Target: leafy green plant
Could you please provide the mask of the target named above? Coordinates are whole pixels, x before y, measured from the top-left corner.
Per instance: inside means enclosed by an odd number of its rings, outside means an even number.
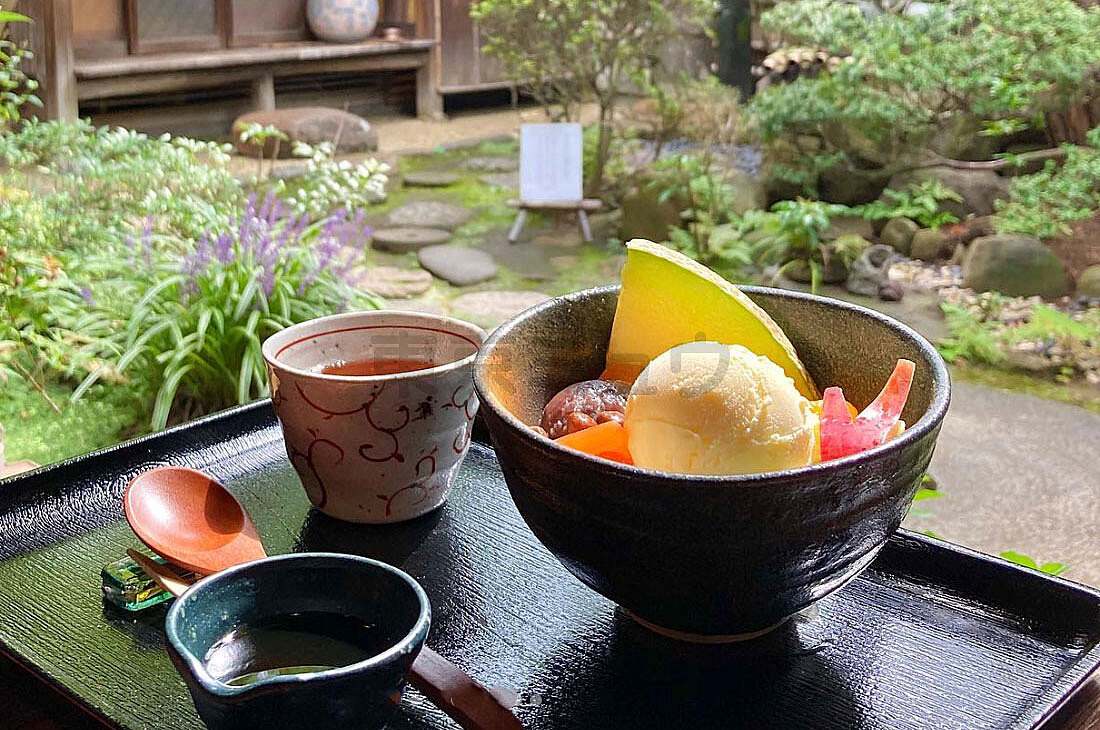
[[[13,216],[0,215],[0,237],[21,246],[43,247],[69,264],[79,265],[87,252],[120,251],[128,237],[150,220],[161,244],[183,249],[209,228],[229,219],[240,207],[245,197],[240,184],[228,170],[228,146],[165,135],[155,138],[123,128],[94,127],[86,121],[72,122],[27,120],[17,132],[0,134],[0,160],[14,168],[33,169],[39,192],[20,200]],[[21,223],[23,209],[28,212],[27,220]]]
[[[957,222],[959,218],[941,208],[942,201],[962,202],[964,198],[955,191],[943,185],[939,180],[929,179],[916,183],[910,183],[906,188],[899,190],[888,188],[884,190],[881,199],[859,206],[854,209],[857,214],[869,220],[881,220],[899,217],[910,218],[925,228],[937,228],[945,224]]]
[[[97,309],[96,319],[126,322],[115,338],[116,349],[103,355],[106,367],[123,377],[130,376],[151,384],[156,390],[151,423],[156,430],[165,426],[173,409],[191,415],[250,401],[269,393],[260,344],[271,334],[291,324],[339,311],[349,306],[359,309],[378,308],[379,300],[352,287],[344,278],[370,237],[362,224],[362,213],[352,219],[342,212],[311,224],[306,217],[285,217],[281,201],[271,196],[259,208],[250,198],[236,226],[216,228],[203,236],[182,263],[160,255],[147,238],[133,244],[131,267],[142,272],[141,282],[132,277],[115,280],[117,308]],[[72,396],[75,401],[104,373],[101,368],[88,376]]]
[[[1087,218],[1100,208],[1100,127],[1088,132],[1086,146],[1064,145],[1065,159],[1061,165],[1050,159],[1041,171],[1028,175],[1016,176],[1009,181],[1009,199],[995,201],[995,224],[998,231],[1024,233],[1044,238],[1072,234],[1072,223]]]
[[[28,103],[41,107],[41,101],[34,93],[38,87],[38,82],[28,76],[21,68],[23,62],[33,57],[32,53],[24,47],[10,40],[7,36],[5,26],[10,23],[32,22],[30,18],[19,13],[0,9],[0,125],[19,121],[21,107]]]
[[[828,73],[768,87],[754,97],[750,109],[761,136],[768,144],[809,136],[817,139],[816,149],[786,161],[780,172],[811,187],[814,181],[806,172],[822,169],[823,160],[852,172],[873,168],[895,171],[925,162],[924,148],[952,139],[958,142],[940,150],[950,157],[980,135],[1043,125],[1043,113],[1066,110],[1096,89],[1092,69],[1100,60],[1100,16],[1070,0],[951,0],[926,4],[921,13],[882,12],[864,13],[858,4],[837,0],[795,0],[779,3],[761,16],[764,31],[779,35],[785,43],[827,49],[848,58]]]
[[[750,250],[753,260],[763,265],[779,265],[781,270],[801,262],[809,267],[811,275],[811,290],[816,293],[820,287],[823,269],[834,253],[823,239],[823,235],[829,229],[832,217],[849,214],[852,210],[845,206],[800,198],[775,203],[769,211],[751,211],[742,217],[742,227],[756,231]],[[854,257],[849,250],[834,252],[844,257],[844,264],[850,264]]]
[[[337,208],[360,210],[385,200],[386,196],[385,189],[388,179],[389,165],[374,159],[355,164],[347,160],[335,161],[333,144],[325,142],[312,146],[298,141],[293,149],[296,155],[308,158],[306,173],[289,182],[279,180],[272,191],[284,198],[292,213],[319,218],[327,215]]]
[[[471,14],[485,39],[484,50],[500,59],[505,75],[523,85],[544,107],[552,119],[577,120],[582,101],[593,98],[599,106],[597,153],[591,176],[586,181],[590,193],[602,190],[604,166],[609,158],[614,130],[613,121],[620,96],[628,83],[640,81],[652,61],[653,49],[663,48],[687,30],[707,27],[716,7],[713,0],[489,0],[481,0],[471,6]]]
[[[738,232],[729,225],[734,193],[732,188],[710,161],[710,156],[703,154],[677,154],[663,158],[652,165],[649,171],[651,178],[647,185],[658,191],[657,201],[661,203],[673,202],[684,207],[680,212],[681,224],[668,230],[669,242],[680,251],[710,266],[722,268],[739,267],[751,263],[747,250],[740,244]]]
[[[976,363],[997,364],[1005,360],[1006,356],[997,333],[995,324],[980,318],[965,308],[945,302],[940,305],[950,334],[935,345],[945,359],[951,362],[964,360]]]
[[[273,149],[267,175],[270,175],[271,170],[278,156],[282,142],[289,141],[289,136],[277,127],[271,124],[265,125],[254,122],[243,125],[239,134],[239,140],[244,143],[255,146],[258,150],[257,159],[257,179],[264,179],[263,165],[264,157],[264,151],[269,140],[274,140]]]
[[[1040,571],[1049,575],[1057,576],[1069,569],[1068,565],[1055,562],[1049,562],[1038,564],[1036,560],[1025,554],[1014,551],[1006,551],[1000,553],[1000,557],[1013,563],[1036,570]]]

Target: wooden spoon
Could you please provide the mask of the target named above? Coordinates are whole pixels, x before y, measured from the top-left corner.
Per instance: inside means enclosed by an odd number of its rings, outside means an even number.
[[[238,564],[268,557],[245,509],[223,485],[202,472],[180,467],[159,467],[144,472],[133,479],[127,488],[124,500],[126,518],[140,540],[170,562],[202,575],[208,575]],[[411,683],[434,704],[467,730],[522,730],[522,726],[510,709],[512,698],[508,692],[491,692],[458,667],[425,645],[412,665],[409,676]],[[161,588],[178,597],[189,587],[189,582],[165,566],[134,550],[126,552]]]

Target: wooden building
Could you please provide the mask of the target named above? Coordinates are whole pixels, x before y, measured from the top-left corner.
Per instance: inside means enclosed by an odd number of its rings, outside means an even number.
[[[112,101],[181,92],[228,89],[250,94],[249,107],[265,110],[276,106],[276,81],[290,83],[296,78],[406,71],[415,74],[417,114],[433,119],[442,116],[442,95],[509,86],[492,59],[482,54],[480,32],[469,15],[470,0],[382,0],[382,16],[376,36],[359,43],[326,43],[313,39],[305,21],[304,0],[20,0],[16,9],[36,19],[34,25],[12,28],[13,34],[24,33],[36,54],[30,71],[40,80],[45,118],[75,118],[82,107],[109,105]],[[380,34],[387,25],[401,28],[400,40],[384,40]]]

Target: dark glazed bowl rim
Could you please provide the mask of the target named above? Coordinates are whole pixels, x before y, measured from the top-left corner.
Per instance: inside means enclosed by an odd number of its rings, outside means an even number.
[[[173,649],[186,664],[192,676],[205,691],[218,697],[229,698],[258,690],[281,686],[291,686],[309,680],[341,677],[363,670],[386,664],[394,658],[411,650],[425,641],[430,623],[430,602],[423,588],[407,573],[389,564],[368,558],[340,553],[314,552],[272,556],[233,567],[201,579],[174,601],[168,612],[165,622],[166,635]],[[419,611],[413,626],[405,635],[384,651],[354,664],[323,671],[273,677],[255,685],[236,687],[220,682],[208,673],[202,661],[187,648],[179,637],[181,614],[184,607],[209,586],[219,583],[241,579],[244,574],[276,563],[304,562],[343,563],[382,571],[398,577],[408,586],[419,604]]]
[[[474,382],[479,399],[532,446],[560,457],[575,459],[586,468],[620,476],[636,475],[651,481],[663,481],[666,485],[687,484],[696,489],[704,485],[774,486],[796,476],[817,475],[824,477],[835,471],[875,460],[882,456],[900,451],[921,439],[938,426],[946,414],[950,400],[950,379],[946,364],[938,352],[925,338],[908,326],[888,316],[865,307],[835,299],[770,287],[738,286],[740,290],[750,295],[760,294],[775,297],[807,301],[833,308],[846,310],[877,321],[898,332],[916,345],[932,368],[931,376],[933,391],[928,408],[916,423],[909,424],[902,435],[870,450],[854,455],[794,469],[724,476],[673,473],[617,463],[567,448],[539,435],[502,405],[492,392],[487,381],[486,366],[488,359],[504,339],[520,324],[560,304],[562,300],[582,301],[595,296],[619,292],[619,284],[578,291],[548,300],[521,312],[498,327],[483,343],[474,364]]]

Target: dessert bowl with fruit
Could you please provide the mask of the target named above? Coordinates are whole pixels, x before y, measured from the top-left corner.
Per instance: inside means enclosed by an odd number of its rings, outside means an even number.
[[[945,364],[929,343],[905,325],[867,309],[826,298],[765,288],[738,288],[692,260],[650,241],[631,241],[620,286],[588,290],[551,300],[524,312],[498,328],[480,350],[473,375],[485,419],[513,500],[532,531],[572,574],[650,628],[678,638],[712,641],[735,640],[765,632],[852,579],[870,563],[904,517],[929,462],[949,400],[950,384]]]

